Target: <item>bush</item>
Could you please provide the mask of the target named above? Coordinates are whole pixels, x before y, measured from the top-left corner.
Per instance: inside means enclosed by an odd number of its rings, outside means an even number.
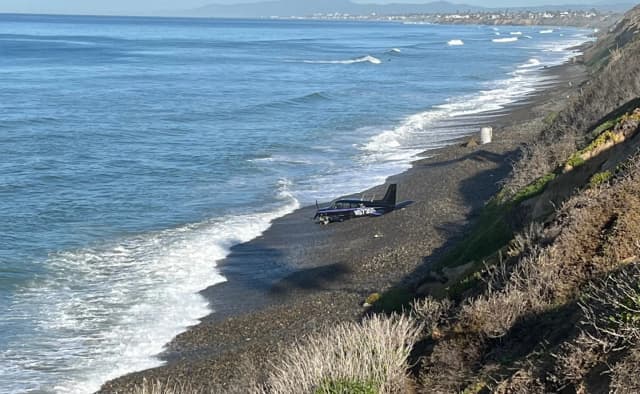
[[[592,330],[590,335],[594,340],[611,349],[631,345],[640,345],[640,264],[633,264],[609,275],[605,280],[599,283],[593,284],[580,304],[585,317],[583,323]]]
[[[425,362],[420,373],[420,381],[425,393],[458,393],[477,381],[475,374],[482,362],[482,357],[485,345],[484,342],[472,336],[463,337],[457,336],[440,341],[436,344],[431,354]]]
[[[170,380],[166,381],[157,380],[151,381],[144,379],[142,385],[136,387],[128,392],[132,394],[206,394],[211,393],[214,391],[198,388],[186,382],[178,383],[175,381]]]
[[[315,390],[314,394],[378,394],[379,389],[375,382],[370,381],[364,382],[356,380],[342,379],[336,380],[328,380],[324,382]]]
[[[440,325],[445,324],[449,313],[453,306],[452,302],[447,299],[441,300],[437,300],[431,297],[428,297],[424,299],[415,301],[412,305],[412,309],[414,313],[431,335]]]
[[[533,250],[531,255],[525,256],[510,274],[506,283],[497,292],[490,285],[486,293],[467,302],[462,308],[460,314],[460,321],[467,329],[481,334],[490,338],[498,338],[504,336],[518,320],[527,314],[539,312],[543,310],[554,302],[554,287],[558,277],[560,268],[549,250]]]
[[[615,394],[634,394],[640,392],[640,347],[636,347],[631,350],[627,356],[617,363],[614,366],[611,370],[611,392]]]
[[[605,171],[594,174],[589,181],[589,185],[592,187],[596,187],[608,181],[613,177],[613,173],[610,171]]]
[[[274,366],[267,379],[265,390],[270,393],[289,394],[328,392],[319,390],[341,390],[352,385],[364,390],[375,388],[379,393],[401,393],[406,391],[410,384],[407,372],[409,354],[423,328],[409,317],[395,315],[390,317],[375,315],[360,323],[342,323],[322,333],[311,336],[301,343],[286,351],[281,360]]]
[[[581,333],[576,339],[563,345],[559,354],[555,355],[556,360],[555,373],[560,383],[579,385],[596,365],[604,360],[602,349],[585,334]]]
[[[512,201],[517,204],[523,201],[538,195],[544,191],[549,182],[556,178],[556,173],[549,173],[539,178],[516,193],[513,198]]]

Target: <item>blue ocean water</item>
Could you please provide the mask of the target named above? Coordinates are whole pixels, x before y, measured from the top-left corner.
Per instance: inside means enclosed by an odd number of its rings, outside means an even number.
[[[298,21],[180,19],[0,15],[0,392],[91,393],[109,378],[162,364],[156,357],[166,342],[211,311],[198,291],[225,280],[214,268],[234,244],[256,238],[272,220],[316,199],[322,200],[368,188],[407,168],[414,155],[471,132],[464,119],[498,111],[552,82],[541,74],[544,67],[565,62],[574,52],[568,48],[588,40],[589,31],[563,28],[456,26]]]

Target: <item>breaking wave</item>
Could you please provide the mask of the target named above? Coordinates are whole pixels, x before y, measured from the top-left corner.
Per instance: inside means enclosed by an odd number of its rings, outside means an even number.
[[[456,39],[454,39],[449,41],[446,43],[450,46],[460,46],[464,45],[464,42],[462,40]]]
[[[3,371],[4,382],[16,382],[12,387],[3,387],[11,392],[25,392],[39,390],[81,394],[96,391],[106,381],[131,372],[159,366],[164,363],[157,357],[163,350],[166,343],[211,312],[208,301],[198,292],[226,280],[215,268],[217,262],[225,258],[233,245],[254,239],[267,229],[272,221],[298,208],[299,204],[289,191],[290,182],[281,178],[276,195],[280,202],[269,210],[236,214],[165,230],[128,237],[111,243],[53,254],[44,263],[51,273],[21,290],[2,318],[13,322],[28,319],[37,323],[36,327],[13,338],[16,343],[30,343],[29,347],[22,346],[19,352],[8,350],[0,355],[14,367]],[[44,383],[41,371],[50,371]],[[55,386],[45,386],[53,379]]]
[[[492,42],[497,43],[507,43],[514,42],[518,41],[518,37],[509,37],[507,38],[500,38],[492,39]]]
[[[371,55],[361,57],[347,60],[306,60],[302,62],[312,64],[353,64],[362,63],[381,64],[382,62],[381,60]]]
[[[519,66],[517,67],[520,69],[526,68],[530,68],[537,67],[541,65],[541,61],[536,58],[530,58],[526,63]]]

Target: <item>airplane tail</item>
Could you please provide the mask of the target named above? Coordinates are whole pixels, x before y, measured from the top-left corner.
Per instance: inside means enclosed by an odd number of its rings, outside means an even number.
[[[395,184],[390,184],[385,195],[381,201],[383,204],[391,206],[395,206],[396,204],[396,195],[397,185]]]

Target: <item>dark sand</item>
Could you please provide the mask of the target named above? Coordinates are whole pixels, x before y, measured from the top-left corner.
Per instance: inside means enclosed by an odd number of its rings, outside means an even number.
[[[365,218],[323,226],[311,222],[316,207],[306,207],[275,221],[270,229],[257,239],[233,248],[231,255],[218,266],[228,281],[203,291],[215,312],[168,344],[164,358],[168,361],[165,366],[128,375],[107,383],[102,392],[125,392],[145,378],[167,380],[211,388],[213,392],[243,392],[243,384],[263,375],[267,363],[275,359],[282,348],[299,338],[334,323],[360,319],[365,311],[362,305],[367,295],[401,283],[411,285],[425,268],[459,239],[480,208],[499,190],[499,182],[507,176],[519,146],[533,137],[547,113],[559,108],[568,95],[585,77],[582,66],[570,64],[547,70],[548,75],[556,77],[555,81],[526,102],[519,103],[502,112],[464,120],[470,133],[476,133],[482,125],[494,126],[494,143],[465,148],[460,140],[447,147],[425,153],[426,158],[416,161],[411,169],[388,179],[386,183],[399,183],[398,200],[415,200],[414,205],[378,218]],[[382,196],[387,185],[381,185],[365,193]]]

